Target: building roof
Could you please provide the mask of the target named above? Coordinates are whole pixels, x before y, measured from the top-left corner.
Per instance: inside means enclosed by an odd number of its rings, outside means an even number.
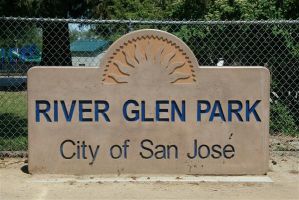
[[[99,53],[106,49],[109,45],[109,41],[104,40],[92,39],[80,39],[71,43],[70,47],[71,51],[72,52],[76,53],[77,52],[95,53]]]

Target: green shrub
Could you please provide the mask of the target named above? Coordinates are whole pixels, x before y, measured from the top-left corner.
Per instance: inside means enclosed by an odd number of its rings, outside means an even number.
[[[274,134],[281,133],[288,135],[295,136],[299,136],[299,131],[297,126],[295,122],[295,118],[289,110],[287,106],[280,102],[275,102],[270,105],[270,132]]]

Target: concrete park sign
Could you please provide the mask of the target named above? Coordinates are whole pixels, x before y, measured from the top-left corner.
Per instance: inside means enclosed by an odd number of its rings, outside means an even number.
[[[269,71],[262,67],[209,67],[199,66],[196,57],[184,42],[169,33],[157,30],[140,30],[124,35],[111,46],[101,61],[100,67],[35,67],[29,70],[28,75],[29,154],[29,171],[33,173],[90,174],[209,174],[217,175],[262,174],[267,173],[268,165],[269,99]]]

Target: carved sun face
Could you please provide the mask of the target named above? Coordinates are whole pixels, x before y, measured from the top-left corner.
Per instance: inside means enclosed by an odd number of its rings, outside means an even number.
[[[156,38],[142,38],[130,41],[129,41],[116,50],[107,62],[104,75],[103,82],[109,84],[125,84],[144,85],[169,84],[192,83],[196,81],[192,64],[184,52],[176,45],[164,39]]]

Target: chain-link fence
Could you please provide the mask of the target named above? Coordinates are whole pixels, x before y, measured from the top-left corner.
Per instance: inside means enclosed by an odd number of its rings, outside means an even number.
[[[27,150],[27,100],[26,95],[27,71],[30,67],[38,65],[49,66],[99,66],[99,61],[111,43],[124,34],[134,30],[149,28],[165,30],[181,38],[193,51],[198,60],[200,65],[217,66],[265,66],[269,68],[272,76],[271,87],[271,97],[270,128],[272,134],[283,134],[298,135],[299,113],[299,88],[299,20],[293,21],[138,21],[62,19],[36,19],[0,17],[0,151],[6,151]]]

